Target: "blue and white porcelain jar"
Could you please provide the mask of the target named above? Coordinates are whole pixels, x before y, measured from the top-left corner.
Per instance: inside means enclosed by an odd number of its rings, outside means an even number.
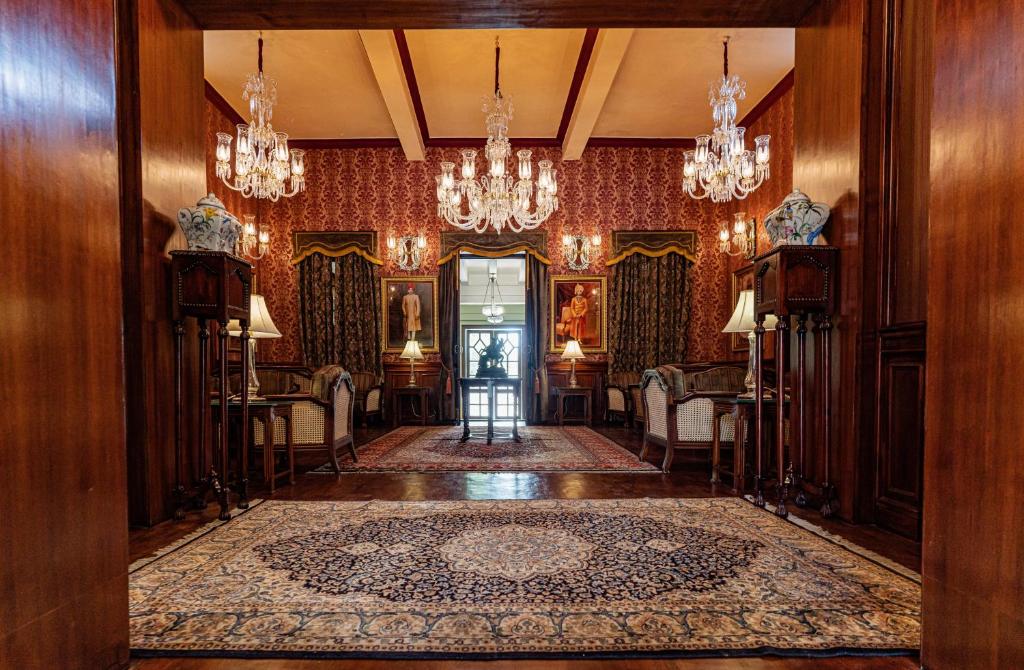
[[[187,239],[189,250],[207,250],[233,253],[242,230],[239,220],[226,210],[223,204],[213,193],[209,194],[198,201],[195,207],[186,207],[179,210],[178,221]]]
[[[764,219],[764,225],[773,246],[790,245],[813,245],[820,234],[830,214],[830,207],[823,203],[812,202],[809,197],[797,188],[784,199],[782,204],[770,212]]]

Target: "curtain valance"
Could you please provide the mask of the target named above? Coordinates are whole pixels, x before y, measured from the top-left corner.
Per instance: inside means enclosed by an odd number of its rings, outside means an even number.
[[[438,264],[443,265],[464,252],[488,258],[496,258],[525,252],[547,266],[551,263],[547,255],[547,232],[524,232],[512,235],[501,235],[493,233],[478,233],[459,231],[447,231],[441,233],[441,245]]]
[[[640,254],[647,257],[656,258],[671,254],[677,254],[692,262],[696,262],[697,248],[697,232],[692,230],[666,230],[662,231],[613,231],[611,253],[605,265],[612,266],[635,254]]]
[[[383,265],[383,260],[377,257],[377,233],[372,231],[295,231],[293,235],[293,255],[290,264],[295,265],[316,252],[328,258],[339,258],[353,253],[376,265]]]

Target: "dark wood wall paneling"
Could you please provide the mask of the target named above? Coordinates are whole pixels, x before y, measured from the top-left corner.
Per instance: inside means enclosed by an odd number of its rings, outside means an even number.
[[[122,173],[128,176],[123,193],[125,255],[124,262],[125,285],[134,287],[125,303],[126,339],[126,375],[129,424],[128,444],[130,519],[133,524],[150,525],[171,516],[170,491],[174,481],[173,380],[173,342],[170,318],[169,251],[187,247],[176,221],[178,208],[193,203],[206,192],[203,56],[202,33],[192,18],[173,0],[122,0],[121,76],[126,101],[121,120],[124,140]],[[194,398],[197,349],[195,323],[191,323],[185,337],[187,369],[186,393]],[[194,412],[186,416],[188,439],[195,439],[199,429]],[[130,99],[133,79],[136,99]]]
[[[832,218],[825,232],[829,242],[839,247],[841,265],[833,383],[834,471],[844,519],[878,523],[909,536],[919,537],[922,486],[924,348],[926,284],[921,278],[927,260],[928,110],[930,103],[928,0],[822,0],[797,28],[794,128],[794,186],[832,207]],[[821,448],[809,452],[809,467],[818,481],[823,477]]]
[[[856,418],[857,341],[860,328],[862,299],[860,276],[864,253],[860,231],[861,186],[860,182],[864,45],[862,40],[866,17],[863,4],[856,0],[820,0],[796,29],[794,101],[794,151],[793,184],[815,200],[831,205],[831,220],[824,232],[828,242],[840,248],[839,307],[833,339],[833,470],[830,479],[837,483],[841,517],[852,518],[856,473],[855,459],[858,449],[859,424]],[[816,483],[824,480],[821,436],[816,434],[815,447],[807,451],[807,473]],[[808,343],[809,362],[814,360],[812,342]],[[811,364],[806,373],[812,376],[818,372]]]
[[[863,517],[915,539],[920,539],[924,435],[926,285],[929,169],[929,116],[931,101],[931,0],[872,0],[869,69],[878,84],[866,98],[868,108],[864,156],[871,169],[864,172],[877,183],[865,189],[864,231],[866,260],[864,270],[864,331],[861,338],[863,420],[866,424],[861,443],[874,445],[861,451],[861,468],[872,469],[875,475],[862,481]],[[874,435],[865,428],[874,424]]]
[[[5,0],[0,6],[0,71],[5,75],[0,105],[0,219],[6,255],[0,267],[0,318],[5,326],[0,361],[6,383],[0,389],[5,421],[0,457],[4,481],[0,489],[0,667],[9,668],[99,669],[123,666],[128,660],[127,603],[127,547],[121,326],[121,292],[115,78],[114,9],[113,1]]]
[[[1024,238],[1019,229],[1020,185],[1024,180],[1024,141],[1019,113],[1024,104],[1024,0],[951,0],[936,4],[934,23],[934,87],[931,112],[931,161],[928,286],[927,387],[925,410],[925,491],[923,561],[923,665],[930,670],[1024,668],[1024,475],[1022,442],[1024,415],[1017,390],[1024,375],[1024,339],[1021,335],[1021,290],[1024,273]]]
[[[604,414],[605,400],[603,394],[604,385],[607,378],[608,366],[606,361],[579,361],[576,366],[577,383],[580,387],[592,388],[592,417],[595,422],[603,419]],[[571,364],[563,361],[546,363],[547,369],[549,391],[547,421],[553,422],[556,408],[554,393],[555,387],[568,387],[571,371]],[[572,413],[578,413],[582,411],[578,400],[570,399],[567,405],[567,410]]]

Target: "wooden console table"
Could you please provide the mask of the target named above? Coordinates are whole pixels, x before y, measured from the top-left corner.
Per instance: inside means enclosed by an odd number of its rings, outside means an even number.
[[[584,407],[584,424],[588,427],[592,425],[592,407],[593,389],[589,387],[560,387],[555,387],[555,396],[556,402],[555,415],[557,424],[561,427],[564,423],[565,417],[565,405],[568,399],[574,397],[578,397],[583,399]]]
[[[520,406],[520,391],[521,379],[515,379],[471,378],[465,377],[460,379],[463,420],[463,433],[459,442],[467,442],[471,436],[469,421],[469,403],[470,393],[473,388],[485,388],[487,395],[487,429],[486,436],[487,444],[491,444],[494,437],[494,417],[496,413],[496,389],[501,388],[508,389],[513,393],[514,399],[513,424],[511,436],[516,443],[521,441],[518,431],[517,419]]]

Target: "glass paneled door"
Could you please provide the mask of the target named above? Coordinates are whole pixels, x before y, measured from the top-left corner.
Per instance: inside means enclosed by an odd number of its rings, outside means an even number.
[[[463,332],[464,354],[463,367],[464,375],[470,377],[475,376],[478,367],[480,355],[490,343],[492,334],[496,334],[506,360],[503,365],[510,379],[520,379],[521,373],[522,349],[521,351],[522,329],[518,327],[485,328],[481,327],[466,327]],[[514,395],[509,391],[496,390],[496,420],[522,418],[522,407],[516,407]],[[469,399],[469,405],[462,410],[467,411],[470,419],[487,419],[487,394],[485,389],[471,389]]]

